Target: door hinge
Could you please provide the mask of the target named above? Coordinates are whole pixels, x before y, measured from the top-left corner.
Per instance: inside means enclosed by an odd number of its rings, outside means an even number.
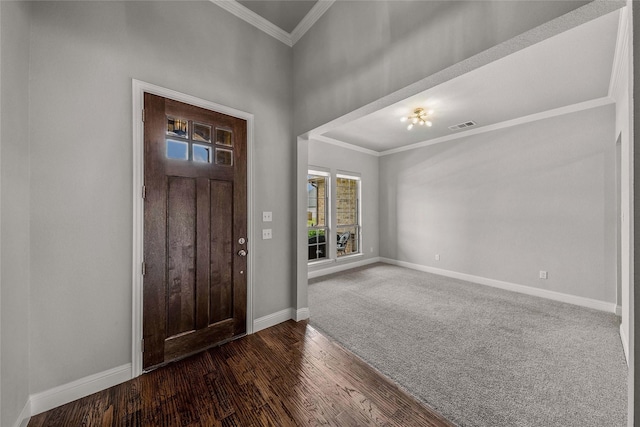
[[[144,108],[142,111],[142,122],[145,122],[145,117],[146,119],[145,114],[146,110]]]
[[[145,350],[145,343],[144,339],[141,339],[141,352],[144,352]]]
[[[142,273],[143,278],[146,274],[146,263],[144,262],[142,262],[142,269],[141,267]]]
[[[146,199],[146,186],[143,185],[142,188],[142,198],[143,200]]]

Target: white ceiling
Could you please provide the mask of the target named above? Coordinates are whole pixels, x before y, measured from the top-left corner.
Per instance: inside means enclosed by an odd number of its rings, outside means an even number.
[[[449,126],[472,120],[476,122],[478,128],[607,96],[613,64],[619,15],[616,11],[548,39],[383,109],[326,132],[322,136],[380,152],[462,132],[448,130]],[[416,126],[409,132],[406,128],[407,124],[399,122],[401,117],[410,114],[417,106],[434,110],[432,127]]]
[[[309,12],[318,0],[238,0],[239,3],[282,29],[288,33],[292,32],[300,22]]]

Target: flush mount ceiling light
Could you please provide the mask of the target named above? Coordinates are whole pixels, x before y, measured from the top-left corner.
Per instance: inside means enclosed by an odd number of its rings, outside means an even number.
[[[426,110],[422,108],[416,108],[412,114],[408,116],[402,117],[399,121],[404,122],[410,121],[409,125],[407,126],[407,130],[411,130],[415,124],[424,125],[430,127],[432,126],[432,122],[428,120],[428,117],[433,114],[433,110]]]

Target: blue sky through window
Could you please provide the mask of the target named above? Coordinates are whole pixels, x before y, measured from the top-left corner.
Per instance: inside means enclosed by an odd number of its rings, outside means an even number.
[[[193,144],[193,160],[196,162],[200,162],[209,163],[210,161],[210,148],[205,146]]]
[[[172,140],[166,140],[166,152],[167,158],[172,159],[188,160],[188,143],[184,142]]]

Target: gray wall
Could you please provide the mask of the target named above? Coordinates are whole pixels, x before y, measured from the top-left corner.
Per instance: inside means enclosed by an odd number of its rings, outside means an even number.
[[[417,264],[614,303],[615,299],[615,206],[612,200],[615,190],[615,169],[614,106],[610,105],[503,129],[387,156],[380,158],[380,228],[381,256]],[[548,281],[538,279],[539,270],[549,271]],[[435,261],[434,254],[440,254],[440,261]]]
[[[31,298],[30,377],[32,394],[131,362],[132,111],[131,78],[142,80],[255,114],[255,219],[257,225],[263,209],[273,211],[274,240],[261,241],[255,233],[255,249],[254,316],[258,317],[291,307],[292,284],[290,230],[292,219],[293,146],[291,120],[291,48],[208,2],[42,2],[33,5],[30,74],[31,170]]]
[[[632,124],[633,133],[632,137],[633,151],[633,178],[634,182],[633,201],[634,222],[633,237],[634,258],[633,262],[634,266],[633,287],[631,294],[632,300],[631,305],[635,309],[631,311],[631,315],[629,343],[630,347],[629,398],[630,416],[627,424],[632,427],[638,423],[640,411],[640,345],[636,347],[635,343],[640,343],[640,328],[635,327],[636,319],[635,306],[640,307],[640,228],[634,225],[640,223],[640,194],[634,191],[640,188],[640,114],[636,113],[640,111],[640,33],[637,29],[640,18],[640,8],[637,3],[630,0],[627,4],[632,8],[633,22],[633,33],[631,49],[633,61],[632,70],[633,69],[631,91],[633,117]]]
[[[254,318],[290,307],[296,294],[293,277],[294,172],[293,115],[296,120],[296,135],[342,115],[579,6],[574,2],[425,2],[416,10],[401,2],[337,2],[293,50],[208,2],[42,2],[34,4],[29,18],[27,7],[0,1],[2,46],[2,130],[0,134],[1,174],[1,313],[2,425],[11,425],[25,402],[27,392],[35,393],[130,362],[131,320],[131,116],[131,77],[156,84],[256,114],[255,186],[255,273]],[[261,213],[264,209],[274,212],[274,240],[259,240]],[[424,48],[416,52],[414,42]]]
[[[620,200],[618,200],[621,215],[620,222],[620,266],[620,277],[621,291],[619,296],[621,307],[621,334],[628,362],[629,362],[628,345],[632,319],[631,313],[632,309],[631,301],[632,273],[632,260],[633,246],[632,234],[633,226],[632,193],[633,189],[632,182],[632,137],[630,124],[632,120],[630,90],[631,68],[631,49],[628,41],[624,46],[624,51],[618,53],[621,59],[621,65],[617,77],[613,75],[614,83],[611,95],[616,102],[616,117],[614,138],[620,138],[620,168],[618,177],[620,185]],[[628,22],[627,31],[631,30],[630,13],[627,9],[625,14]]]
[[[379,256],[378,223],[378,157],[312,139],[309,143],[308,163],[310,168],[314,167],[320,167],[331,172],[334,179],[336,173],[343,173],[350,172],[361,176],[362,194],[362,257],[341,259],[339,264],[362,261]],[[335,267],[335,264],[325,264],[320,266],[309,265],[309,271],[319,271],[323,269]],[[332,225],[335,226],[335,218],[332,218]],[[336,190],[334,185],[332,191]]]
[[[588,2],[564,1],[509,2],[505,1],[429,1],[415,2],[393,1],[340,1],[335,3],[293,48],[295,134],[299,135],[444,69],[572,10]]]
[[[0,205],[1,209],[0,222],[0,266],[1,334],[2,340],[0,360],[1,415],[0,426],[12,426],[26,403],[29,392],[28,346],[29,328],[29,142],[28,87],[29,33],[29,4],[22,2],[4,2],[0,3],[1,52],[0,65],[1,109],[0,138]]]

